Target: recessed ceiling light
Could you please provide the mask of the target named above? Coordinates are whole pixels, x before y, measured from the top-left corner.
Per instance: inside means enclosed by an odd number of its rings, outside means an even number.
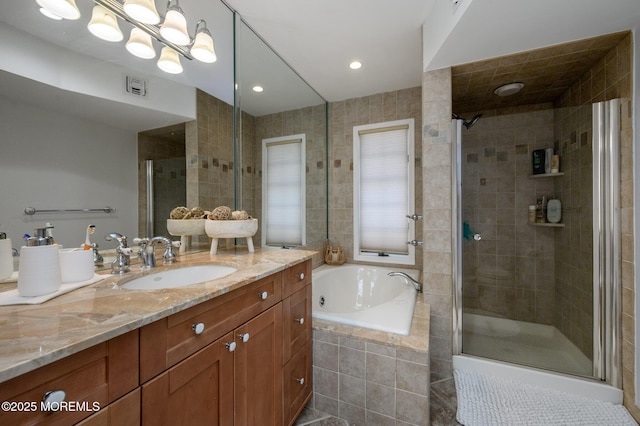
[[[352,61],[349,65],[350,68],[354,70],[360,69],[362,67],[362,63],[358,61]]]
[[[264,88],[258,85],[257,85],[253,87],[253,91],[259,93],[263,92]]]

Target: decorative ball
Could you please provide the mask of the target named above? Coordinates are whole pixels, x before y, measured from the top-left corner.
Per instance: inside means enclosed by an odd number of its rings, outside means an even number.
[[[190,211],[191,217],[191,218],[196,219],[200,219],[204,218],[205,214],[205,211],[200,207],[195,207]]]
[[[231,214],[231,219],[234,220],[246,220],[250,218],[250,217],[246,211],[242,210],[243,211],[233,211]]]
[[[214,209],[207,217],[211,220],[229,220],[231,217],[231,210],[229,207],[225,206],[219,206]]]
[[[170,218],[173,219],[183,219],[185,215],[187,215],[190,211],[186,207],[182,206],[173,209],[170,213]]]

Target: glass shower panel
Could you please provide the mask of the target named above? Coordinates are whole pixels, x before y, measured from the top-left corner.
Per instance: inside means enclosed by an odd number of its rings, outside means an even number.
[[[514,114],[493,114],[485,112],[482,119],[468,129],[462,126],[458,151],[460,224],[462,289],[462,353],[523,365],[584,376],[593,376],[592,194],[591,105],[583,108],[547,109],[536,108]],[[552,148],[561,157],[560,173],[533,175],[532,152]],[[546,218],[546,210],[541,211],[537,221],[529,223],[529,206],[552,200],[560,200],[562,216],[559,223],[550,223]]]

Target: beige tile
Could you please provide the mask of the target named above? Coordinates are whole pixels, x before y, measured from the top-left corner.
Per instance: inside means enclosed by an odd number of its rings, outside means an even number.
[[[396,388],[392,387],[380,385],[372,382],[367,382],[366,393],[366,407],[368,411],[371,410],[384,415],[394,417],[395,415]]]
[[[395,358],[386,356],[378,355],[374,353],[367,352],[366,359],[366,380],[375,383],[388,386],[395,386],[396,378],[396,362]]]

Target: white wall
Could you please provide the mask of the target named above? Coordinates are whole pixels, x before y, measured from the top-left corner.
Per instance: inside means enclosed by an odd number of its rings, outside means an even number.
[[[16,249],[22,245],[21,237],[25,233],[33,233],[33,229],[49,221],[55,226],[54,233],[57,242],[69,247],[75,247],[83,243],[87,225],[93,222],[97,227],[93,240],[103,248],[114,248],[115,244],[104,242],[104,235],[110,232],[119,232],[131,237],[137,237],[137,136],[135,132],[122,130],[108,125],[77,118],[69,114],[41,108],[0,96],[0,231],[6,232]],[[118,210],[113,214],[93,213],[40,214],[30,216],[23,214],[27,206],[43,209],[100,208],[107,205]]]

